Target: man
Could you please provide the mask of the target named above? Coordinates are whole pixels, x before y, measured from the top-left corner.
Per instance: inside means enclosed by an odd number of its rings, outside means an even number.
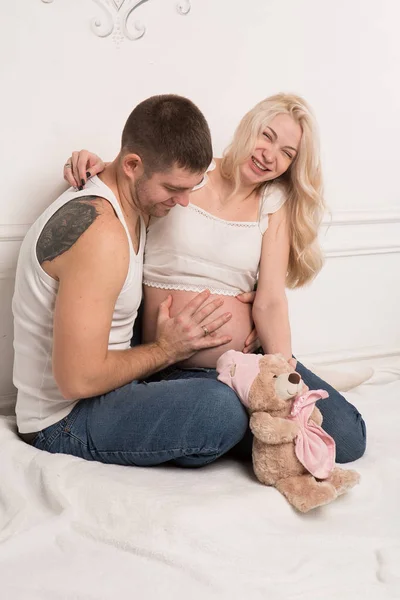
[[[130,465],[152,465],[170,461],[182,466],[197,466],[212,462],[243,439],[248,423],[245,410],[229,388],[212,379],[177,380],[148,383],[137,382],[203,349],[218,346],[231,340],[217,330],[230,319],[228,314],[215,318],[206,328],[214,336],[206,336],[202,324],[220,305],[218,301],[207,302],[208,292],[199,293],[174,319],[170,315],[171,298],[160,304],[156,342],[130,348],[131,335],[141,298],[145,225],[149,216],[163,217],[177,204],[188,205],[190,190],[200,182],[212,158],[210,131],[203,115],[193,103],[183,97],[167,95],[153,97],[139,104],[130,115],[124,128],[120,153],[101,175],[89,181],[84,190],[67,190],[34,223],[21,246],[13,305],[15,328],[14,382],[18,390],[16,413],[20,435],[25,441],[50,452],[71,454],[91,460]]]

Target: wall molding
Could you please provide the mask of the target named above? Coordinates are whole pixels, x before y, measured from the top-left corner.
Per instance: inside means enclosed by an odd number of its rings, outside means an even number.
[[[0,242],[22,242],[25,236],[31,225],[29,224],[14,224],[6,225],[2,224],[0,227]]]
[[[358,226],[367,225],[390,224],[400,223],[400,210],[392,209],[383,209],[385,210],[353,211],[337,211],[331,215],[326,215],[321,224],[328,226]],[[22,241],[28,230],[31,224],[0,224],[0,242],[5,241]]]
[[[349,225],[353,226],[364,225],[369,225],[393,223],[400,223],[400,210],[392,209],[384,209],[382,210],[359,210],[337,211],[331,215],[327,214],[323,220],[323,225],[330,226],[344,226]]]
[[[400,210],[392,209],[385,209],[383,210],[355,211],[337,211],[330,216],[328,215],[324,218],[323,223],[328,228],[342,226],[346,227],[353,226],[387,225],[400,223]],[[400,253],[400,244],[395,242],[383,243],[366,243],[352,244],[340,243],[334,244],[326,243],[322,240],[324,252],[326,258],[339,258],[357,256],[364,256]],[[22,242],[30,226],[29,224],[16,224],[4,225],[0,225],[0,242]]]
[[[367,246],[343,246],[329,247],[328,245],[323,247],[324,256],[327,258],[338,258],[360,256],[364,256],[399,253],[400,251],[400,244],[396,244],[378,245],[372,244]]]
[[[92,0],[101,10],[100,15],[92,19],[91,25],[91,29],[94,34],[99,37],[104,38],[111,35],[118,48],[124,39],[132,41],[139,40],[145,35],[147,28],[141,21],[137,20],[130,24],[131,17],[135,11],[143,5],[149,3],[151,0]],[[182,0],[176,4],[176,10],[180,15],[184,16],[188,15],[191,10],[191,0]],[[53,0],[42,0],[42,2],[48,4],[53,3]]]
[[[16,268],[0,268],[0,281],[5,280],[11,280],[15,279],[16,272]]]
[[[393,226],[397,229],[400,222],[400,210],[393,208],[386,208],[381,210],[360,210],[338,211],[330,215],[325,215],[322,225],[321,236],[322,247],[326,258],[336,258],[390,254],[400,253],[400,231],[394,231]],[[381,226],[378,235],[371,235],[371,226]],[[353,226],[354,231],[350,230]]]

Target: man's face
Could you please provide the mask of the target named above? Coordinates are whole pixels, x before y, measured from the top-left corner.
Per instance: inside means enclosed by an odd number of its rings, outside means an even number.
[[[193,188],[200,183],[204,177],[204,173],[195,173],[179,167],[175,166],[166,171],[153,173],[149,178],[144,174],[138,179],[131,183],[131,192],[133,201],[137,209],[144,214],[151,216],[158,217],[166,216],[173,207],[178,204],[185,207],[189,204],[189,195]]]

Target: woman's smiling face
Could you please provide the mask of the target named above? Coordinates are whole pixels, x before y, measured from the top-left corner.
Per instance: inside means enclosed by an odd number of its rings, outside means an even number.
[[[288,114],[282,113],[273,118],[267,126],[262,130],[252,154],[249,159],[241,165],[240,172],[242,183],[253,185],[257,185],[267,181],[275,179],[284,173],[291,165],[297,155],[302,134],[301,126]]]

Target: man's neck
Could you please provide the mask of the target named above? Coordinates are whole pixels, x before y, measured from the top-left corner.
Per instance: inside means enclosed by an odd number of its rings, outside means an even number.
[[[114,161],[108,164],[102,173],[99,174],[99,177],[103,183],[109,187],[114,194],[127,220],[135,224],[140,214],[139,210],[135,207],[130,194],[129,187],[119,173],[118,164],[118,156]]]

